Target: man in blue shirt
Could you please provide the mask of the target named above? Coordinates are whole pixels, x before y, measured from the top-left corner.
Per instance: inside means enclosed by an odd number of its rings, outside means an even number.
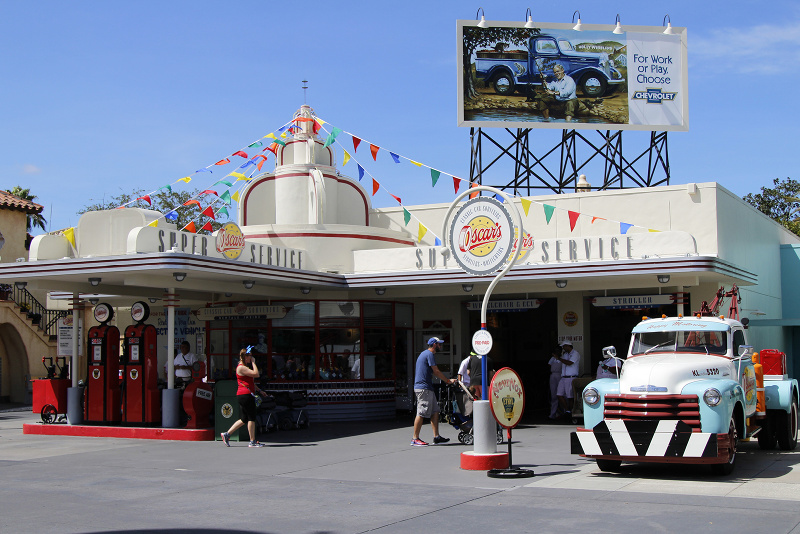
[[[435,361],[435,353],[441,349],[443,341],[437,337],[433,337],[428,340],[428,348],[422,351],[416,360],[414,390],[417,401],[417,410],[413,430],[412,446],[425,446],[429,444],[419,438],[424,418],[430,418],[434,436],[433,443],[437,444],[449,442],[449,438],[445,438],[439,435],[438,423],[439,415],[439,406],[433,389],[432,377],[435,376],[447,384],[455,383],[455,379],[448,379],[438,368]]]
[[[538,97],[536,103],[536,107],[542,114],[545,121],[549,121],[549,114],[551,109],[563,109],[566,117],[566,121],[570,122],[577,112],[579,108],[579,102],[576,95],[576,85],[574,81],[570,76],[566,75],[563,66],[558,64],[553,67],[553,71],[556,77],[556,81],[544,83],[545,94]]]

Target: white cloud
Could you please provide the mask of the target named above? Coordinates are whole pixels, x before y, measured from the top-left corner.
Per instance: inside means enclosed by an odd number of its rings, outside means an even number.
[[[710,35],[696,38],[689,34],[688,45],[689,59],[706,71],[744,74],[749,75],[787,73],[798,70],[800,63],[800,26],[794,21],[783,25],[765,24],[745,29],[737,28],[729,28],[711,31]]]
[[[41,169],[35,165],[31,164],[24,164],[22,168],[23,174],[39,174],[41,171]]]

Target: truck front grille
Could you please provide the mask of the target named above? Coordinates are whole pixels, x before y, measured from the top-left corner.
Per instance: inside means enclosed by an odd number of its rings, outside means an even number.
[[[700,421],[699,400],[696,395],[652,395],[618,394],[605,396],[604,411],[604,419],[641,420],[679,420],[692,427],[692,432],[700,432],[701,425]]]

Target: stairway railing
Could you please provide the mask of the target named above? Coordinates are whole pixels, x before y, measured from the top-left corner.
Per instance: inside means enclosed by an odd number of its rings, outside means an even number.
[[[22,312],[27,314],[27,318],[47,335],[52,336],[57,335],[58,320],[67,316],[68,312],[64,310],[51,310],[42,305],[33,295],[24,288],[19,288],[14,285],[3,285],[1,292],[5,294],[8,299],[16,303]]]

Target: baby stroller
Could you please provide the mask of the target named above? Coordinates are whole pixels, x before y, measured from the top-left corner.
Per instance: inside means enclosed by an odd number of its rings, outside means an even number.
[[[464,410],[469,414],[465,416],[461,410],[460,406],[470,406],[472,400],[476,400],[461,381],[457,381],[455,384],[447,385],[441,393],[439,401],[440,410],[443,420],[459,431],[458,438],[459,442],[465,445],[472,445],[474,442],[473,427],[473,420],[471,409]],[[497,429],[497,444],[503,443],[503,434],[502,429],[498,424]],[[459,403],[459,396],[462,396],[463,402]]]
[[[304,408],[307,406],[307,396],[305,391],[272,391],[276,404],[276,413],[278,427],[282,430],[305,428],[310,425],[308,414]]]

